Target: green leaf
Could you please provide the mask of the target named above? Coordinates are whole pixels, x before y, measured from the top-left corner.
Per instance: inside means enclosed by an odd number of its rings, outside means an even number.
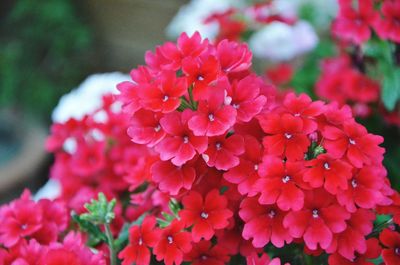
[[[179,202],[172,198],[169,202],[169,208],[174,215],[174,216],[178,216],[178,212],[181,210],[181,206],[180,206]]]
[[[90,203],[85,204],[85,208],[89,211],[88,212],[81,215],[81,219],[85,220],[94,224],[110,224],[115,217],[114,209],[116,202],[115,198],[109,202],[107,200],[104,194],[99,192],[98,196],[98,200],[92,199]]]
[[[382,92],[382,100],[386,108],[390,111],[391,111],[395,108],[396,104],[400,97],[400,68],[396,67],[397,68],[393,68],[387,69],[387,70],[384,74]]]
[[[89,234],[90,238],[88,245],[94,246],[101,242],[102,241],[107,242],[107,238],[105,234],[101,231],[99,227],[88,221],[83,219],[78,215],[72,212],[71,216],[73,221],[78,224],[81,230]]]

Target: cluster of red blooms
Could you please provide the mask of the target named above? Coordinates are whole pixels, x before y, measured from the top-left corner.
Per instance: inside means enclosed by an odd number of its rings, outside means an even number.
[[[70,232],[65,236],[69,222],[69,214],[65,205],[60,201],[52,201],[45,199],[40,200],[37,202],[33,201],[29,192],[25,191],[20,198],[7,205],[3,205],[0,209],[0,264],[9,265],[49,265],[74,264],[97,265],[106,265],[102,252],[95,254],[85,245],[85,241],[83,235],[74,232]]]
[[[265,252],[294,243],[308,255],[325,257],[331,265],[355,264],[368,265],[381,255],[385,264],[394,265],[400,263],[400,197],[391,187],[382,164],[384,149],[379,146],[383,141],[382,137],[371,134],[355,120],[344,100],[328,104],[310,99],[307,95],[279,94],[276,89],[250,70],[252,55],[247,46],[227,39],[212,45],[197,33],[192,36],[181,34],[176,43],[168,42],[145,54],[146,65],[130,71],[132,80],[120,83],[118,101],[106,95],[101,108],[79,120],[71,119],[64,123],[55,124],[45,147],[56,155],[51,175],[61,183],[62,193],[59,200],[33,202],[27,192],[11,203],[0,208],[0,264],[48,265],[55,264],[106,264],[103,251],[95,252],[84,246],[85,238],[68,230],[69,210],[84,212],[83,205],[100,191],[121,201],[130,194],[130,205],[117,204],[113,230],[115,235],[120,232],[123,222],[142,221],[130,227],[128,244],[117,254],[123,265],[147,265],[152,257],[169,265],[181,263],[223,265],[230,261],[250,264],[277,265],[282,262],[272,250],[272,258]],[[324,90],[339,83],[367,84],[368,90],[350,92],[368,102],[379,93],[373,81],[366,81],[360,73],[351,68],[349,61],[341,58],[325,64],[324,71],[331,72],[347,69],[352,73],[348,81],[329,80],[318,84]],[[394,220],[388,228],[373,227],[377,214],[390,214]]]
[[[210,15],[204,22],[205,24],[213,22],[217,22],[219,29],[218,35],[216,38],[216,43],[222,40],[227,39],[233,41],[243,40],[246,33],[250,32],[256,29],[261,25],[265,25],[277,21],[292,25],[296,22],[296,17],[287,17],[273,11],[273,1],[260,1],[260,2],[249,5],[244,8],[231,8],[223,12],[217,12]]]
[[[84,210],[84,204],[101,192],[105,193],[110,198],[119,198],[129,189],[131,180],[146,178],[146,166],[152,159],[152,155],[146,147],[132,143],[126,132],[129,120],[128,115],[121,112],[120,103],[115,101],[114,96],[105,94],[102,106],[98,109],[79,120],[72,118],[64,123],[56,123],[52,125],[51,134],[46,141],[46,149],[55,154],[55,161],[51,171],[51,178],[55,179],[60,182],[62,188],[60,198],[67,203],[68,208],[80,213]],[[135,216],[142,214],[136,213]]]
[[[322,98],[334,101],[338,101],[341,104],[351,104],[355,116],[367,117],[372,113],[374,108],[378,109],[389,123],[400,125],[400,119],[396,111],[390,113],[381,106],[380,99],[380,84],[369,77],[365,73],[368,67],[361,47],[372,38],[372,28],[379,39],[389,41],[398,45],[400,42],[400,24],[397,22],[400,18],[400,1],[396,0],[375,1],[371,0],[340,0],[339,3],[340,8],[339,13],[332,25],[332,34],[341,41],[340,46],[343,54],[340,57],[324,60],[322,64],[322,73],[316,85],[316,94]],[[347,53],[352,46],[353,50],[351,57]]]
[[[355,115],[361,117],[368,117],[372,112],[373,105],[376,105],[380,98],[380,84],[366,75],[353,65],[351,58],[345,54],[341,56],[323,60],[321,66],[321,74],[317,83],[316,84],[316,93],[320,98],[335,101],[342,105],[349,104],[352,106],[352,110]]]
[[[377,34],[381,39],[388,40],[398,43],[400,42],[400,24],[397,22],[400,17],[400,1],[396,0],[387,0],[381,1],[373,0],[359,0],[355,1],[351,0],[339,0],[340,9],[339,13],[332,26],[333,34],[339,38],[357,45],[361,45],[370,39],[372,35],[371,30],[374,29]],[[382,1],[382,6],[378,10],[374,8],[374,4]]]
[[[182,34],[176,44],[169,42],[146,54],[146,65],[131,71],[132,81],[119,84],[124,111],[131,116],[128,132],[134,142],[152,148],[159,157],[150,168],[150,179],[160,190],[181,203],[182,207],[174,220],[164,227],[157,227],[154,216],[148,216],[141,226],[132,226],[130,243],[119,255],[124,264],[149,264],[151,249],[158,260],[170,264],[188,261],[194,264],[223,264],[237,254],[247,257],[248,264],[268,264],[263,248],[269,243],[278,248],[291,243],[304,243],[306,253],[312,255],[329,254],[329,264],[361,264],[380,255],[381,247],[377,239],[366,237],[372,232],[377,206],[383,211],[393,212],[398,206],[392,204],[392,198],[399,196],[391,188],[382,164],[384,149],[379,146],[384,138],[368,133],[364,127],[355,121],[348,106],[339,107],[336,103],[313,102],[305,94],[298,96],[291,93],[279,100],[273,87],[267,85],[249,70],[251,63],[251,54],[246,45],[225,41],[212,45],[195,33],[192,37]],[[381,236],[385,263],[393,265],[392,259],[399,259],[399,241],[387,239],[399,236],[397,232],[386,230]]]

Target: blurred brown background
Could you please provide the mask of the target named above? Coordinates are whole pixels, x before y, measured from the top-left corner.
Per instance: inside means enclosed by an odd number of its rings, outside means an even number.
[[[131,69],[144,62],[144,54],[146,50],[152,49],[166,40],[165,28],[185,0],[43,0],[39,1],[23,0],[1,0],[0,5],[0,203],[19,196],[25,186],[35,191],[46,182],[52,159],[44,150],[43,145],[51,123],[51,111],[56,105],[61,96],[80,84],[91,73],[118,71],[128,73]]]

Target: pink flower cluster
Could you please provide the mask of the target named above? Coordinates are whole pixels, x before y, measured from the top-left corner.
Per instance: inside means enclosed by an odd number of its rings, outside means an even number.
[[[278,248],[293,242],[304,243],[306,252],[312,255],[330,254],[329,264],[339,264],[343,260],[350,261],[373,258],[368,254],[370,242],[366,237],[372,232],[376,207],[392,204],[390,197],[394,194],[386,177],[386,171],[382,164],[384,149],[379,146],[384,138],[371,134],[353,119],[350,108],[332,103],[327,105],[320,101],[313,102],[308,96],[289,93],[279,100],[274,89],[249,71],[251,55],[246,46],[225,40],[213,46],[196,34],[190,37],[183,33],[176,44],[169,42],[146,54],[146,65],[131,71],[132,80],[118,85],[124,112],[131,116],[128,132],[133,142],[145,145],[157,152],[159,157],[150,168],[151,179],[163,193],[181,202],[182,206],[176,219],[157,233],[154,217],[148,217],[141,227],[132,227],[130,244],[120,255],[125,264],[149,264],[151,247],[157,259],[168,264],[180,264],[184,260],[199,264],[224,264],[229,258],[238,254],[248,258],[248,262],[261,262],[263,249],[269,243]]]
[[[371,29],[374,29],[375,31],[381,39],[389,40],[397,43],[400,42],[400,27],[398,20],[400,17],[400,1],[396,0],[388,0],[382,1],[383,3],[379,11],[374,8],[374,2],[379,2],[372,0],[359,0],[355,1],[351,0],[339,0],[340,9],[339,14],[332,26],[332,30],[333,34],[343,40],[359,45],[367,41],[371,38]]]
[[[47,265],[74,264],[101,265],[107,265],[101,252],[94,254],[90,249],[85,246],[85,242],[83,236],[78,233],[70,232],[64,237],[61,236],[67,232],[67,227],[69,223],[69,215],[64,203],[60,201],[52,201],[45,199],[40,200],[37,202],[33,201],[29,192],[25,191],[20,198],[0,208],[0,244],[6,248],[4,249],[0,247],[0,264]]]

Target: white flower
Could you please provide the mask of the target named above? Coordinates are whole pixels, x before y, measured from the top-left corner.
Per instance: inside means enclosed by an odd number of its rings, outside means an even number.
[[[219,27],[217,23],[204,23],[205,19],[214,13],[221,13],[227,10],[232,7],[237,7],[243,5],[243,0],[193,0],[186,5],[182,6],[176,15],[167,27],[166,30],[167,35],[171,38],[175,38],[179,36],[182,32],[186,32],[188,35],[192,35],[195,31],[199,31],[199,32],[203,38],[207,38],[211,40],[215,39],[219,31]]]
[[[86,78],[82,84],[77,88],[62,97],[54,110],[53,109],[52,118],[53,122],[64,122],[71,118],[81,119],[84,115],[92,112],[101,106],[102,102],[102,95],[109,93],[119,93],[115,86],[119,83],[130,79],[129,75],[124,74],[117,72],[112,73],[94,74]]]
[[[255,57],[272,60],[273,61],[283,61],[292,59],[297,56],[313,49],[318,44],[318,38],[312,26],[308,22],[300,21],[292,26],[281,22],[272,22],[253,34],[249,41],[249,45]]]
[[[61,185],[59,181],[54,179],[51,179],[47,181],[47,182],[44,186],[39,189],[33,197],[33,198],[35,201],[39,201],[41,199],[46,199],[53,200],[57,198],[61,195]]]

